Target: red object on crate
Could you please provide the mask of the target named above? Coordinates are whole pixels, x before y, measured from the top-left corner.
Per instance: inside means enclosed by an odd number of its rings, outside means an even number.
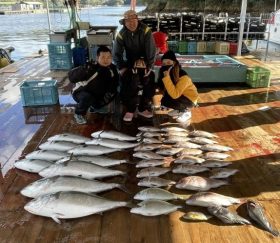
[[[237,53],[238,43],[230,42],[229,54],[232,55],[237,55]]]

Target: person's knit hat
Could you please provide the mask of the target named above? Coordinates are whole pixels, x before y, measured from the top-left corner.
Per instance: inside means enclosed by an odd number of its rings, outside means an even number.
[[[137,11],[131,10],[126,10],[128,11],[124,12],[123,18],[119,20],[120,24],[124,24],[124,20],[128,19],[132,19],[136,18],[137,20],[138,16],[136,12]]]
[[[175,62],[179,62],[178,61],[174,52],[170,50],[168,51],[164,54],[163,55],[161,58],[161,60],[168,59],[169,59]]]

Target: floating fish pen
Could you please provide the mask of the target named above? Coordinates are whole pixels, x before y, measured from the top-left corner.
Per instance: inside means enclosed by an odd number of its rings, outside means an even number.
[[[179,13],[175,14],[165,13],[161,13],[154,16],[142,16],[140,20],[146,24],[154,31],[156,31],[160,29],[165,30],[169,33],[170,40],[195,40],[216,41],[220,40],[229,41],[237,41],[239,32],[239,26],[240,18],[235,16],[231,17],[226,14],[215,15],[211,14],[206,15],[202,14],[186,13]],[[247,16],[245,22],[243,38],[249,40],[263,40],[266,29],[265,20],[260,17],[253,17]]]

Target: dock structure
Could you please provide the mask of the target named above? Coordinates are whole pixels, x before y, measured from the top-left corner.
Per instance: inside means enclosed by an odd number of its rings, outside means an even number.
[[[185,213],[191,211],[207,212],[204,208],[187,206],[183,200],[171,201],[177,205],[181,205],[182,209],[167,215],[147,217],[130,213],[129,208],[121,208],[81,218],[64,220],[59,224],[48,218],[33,215],[22,209],[29,200],[20,194],[20,190],[30,183],[40,179],[39,175],[13,168],[14,162],[29,153],[38,149],[39,145],[55,134],[70,132],[90,137],[91,133],[100,130],[114,130],[135,136],[140,125],[159,126],[160,123],[169,121],[168,115],[157,112],[152,120],[137,118],[131,123],[123,123],[121,104],[116,108],[113,114],[88,114],[88,125],[77,125],[73,119],[73,112],[75,104],[70,95],[71,85],[67,77],[67,71],[49,71],[48,56],[32,58],[24,58],[0,70],[0,161],[1,165],[0,178],[0,242],[77,242],[132,243],[136,242],[157,243],[225,243],[252,243],[259,242],[266,243],[279,242],[279,238],[273,236],[256,225],[227,225],[214,218],[204,222],[197,222],[181,219]],[[199,107],[193,108],[190,130],[203,130],[217,135],[219,143],[233,148],[227,161],[233,162],[231,167],[240,171],[229,179],[230,184],[210,191],[237,198],[251,199],[261,203],[270,222],[275,228],[280,229],[280,121],[280,62],[263,63],[252,56],[243,56],[237,59],[248,66],[260,65],[271,70],[271,85],[267,88],[250,88],[245,84],[235,83],[198,85],[199,97]],[[60,104],[47,107],[22,107],[19,89],[20,83],[26,80],[45,80],[54,79],[58,80],[59,98]],[[99,194],[104,197],[115,200],[130,201],[137,192],[143,189],[137,185],[136,174],[138,170],[134,164],[139,160],[132,157],[132,150],[125,150],[108,156],[130,160],[132,163],[119,165],[114,168],[127,172],[128,177],[114,177],[102,180],[108,182],[115,182],[124,184],[131,194],[115,189]],[[249,218],[244,204],[228,207],[247,219]],[[178,181],[183,175],[168,172],[163,178]],[[194,192],[170,187],[169,191],[181,194],[193,194]]]

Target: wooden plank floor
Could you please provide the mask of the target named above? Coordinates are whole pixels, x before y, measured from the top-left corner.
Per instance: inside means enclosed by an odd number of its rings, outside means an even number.
[[[40,179],[38,175],[21,171],[13,168],[13,162],[28,153],[34,150],[49,137],[57,133],[70,132],[81,134],[89,137],[92,132],[102,129],[113,129],[133,135],[137,134],[137,127],[141,125],[151,125],[166,120],[166,115],[157,115],[149,122],[138,117],[132,124],[122,123],[118,108],[116,113],[110,115],[92,114],[88,115],[89,125],[76,125],[73,120],[73,101],[69,95],[69,84],[65,76],[65,72],[49,72],[45,56],[41,59],[33,59],[16,67],[17,71],[8,73],[4,72],[0,73],[1,96],[0,115],[0,160],[1,164],[0,183],[0,242],[62,242],[141,243],[208,243],[213,242],[222,243],[226,242],[231,243],[280,242],[279,238],[275,238],[270,234],[255,226],[225,225],[216,219],[212,219],[206,222],[192,222],[181,219],[186,211],[202,209],[184,205],[184,201],[173,201],[173,203],[184,206],[182,210],[177,211],[167,216],[147,217],[131,214],[128,208],[121,208],[106,212],[101,215],[94,215],[77,219],[65,220],[59,225],[49,218],[31,215],[22,208],[29,200],[19,193],[22,188],[35,180]],[[228,145],[234,148],[228,160],[233,162],[232,168],[241,170],[230,179],[230,185],[211,190],[225,195],[241,198],[251,198],[260,202],[264,207],[270,221],[274,227],[280,229],[280,85],[276,67],[273,77],[275,80],[270,88],[263,88],[253,89],[246,86],[230,84],[219,86],[199,85],[200,101],[200,106],[193,109],[193,113],[191,129],[199,129],[214,133],[219,136],[218,140],[220,144]],[[43,110],[22,108],[19,98],[18,85],[22,80],[38,77],[42,78],[57,78],[60,83],[60,105]],[[129,173],[127,178],[116,177],[104,180],[123,183],[131,191],[131,195],[116,189],[100,194],[106,198],[129,201],[135,193],[141,190],[137,185],[138,180],[135,176],[137,171],[133,163],[114,167]],[[133,161],[138,161],[132,157],[132,151],[113,153],[112,157],[129,159]],[[248,218],[244,205],[230,206],[230,209],[238,211],[242,216]],[[182,194],[191,194],[192,192],[171,188],[170,191]],[[178,180],[181,176],[168,173],[165,178]],[[259,62],[251,58],[244,58],[244,62]],[[24,64],[30,66],[23,71]]]

